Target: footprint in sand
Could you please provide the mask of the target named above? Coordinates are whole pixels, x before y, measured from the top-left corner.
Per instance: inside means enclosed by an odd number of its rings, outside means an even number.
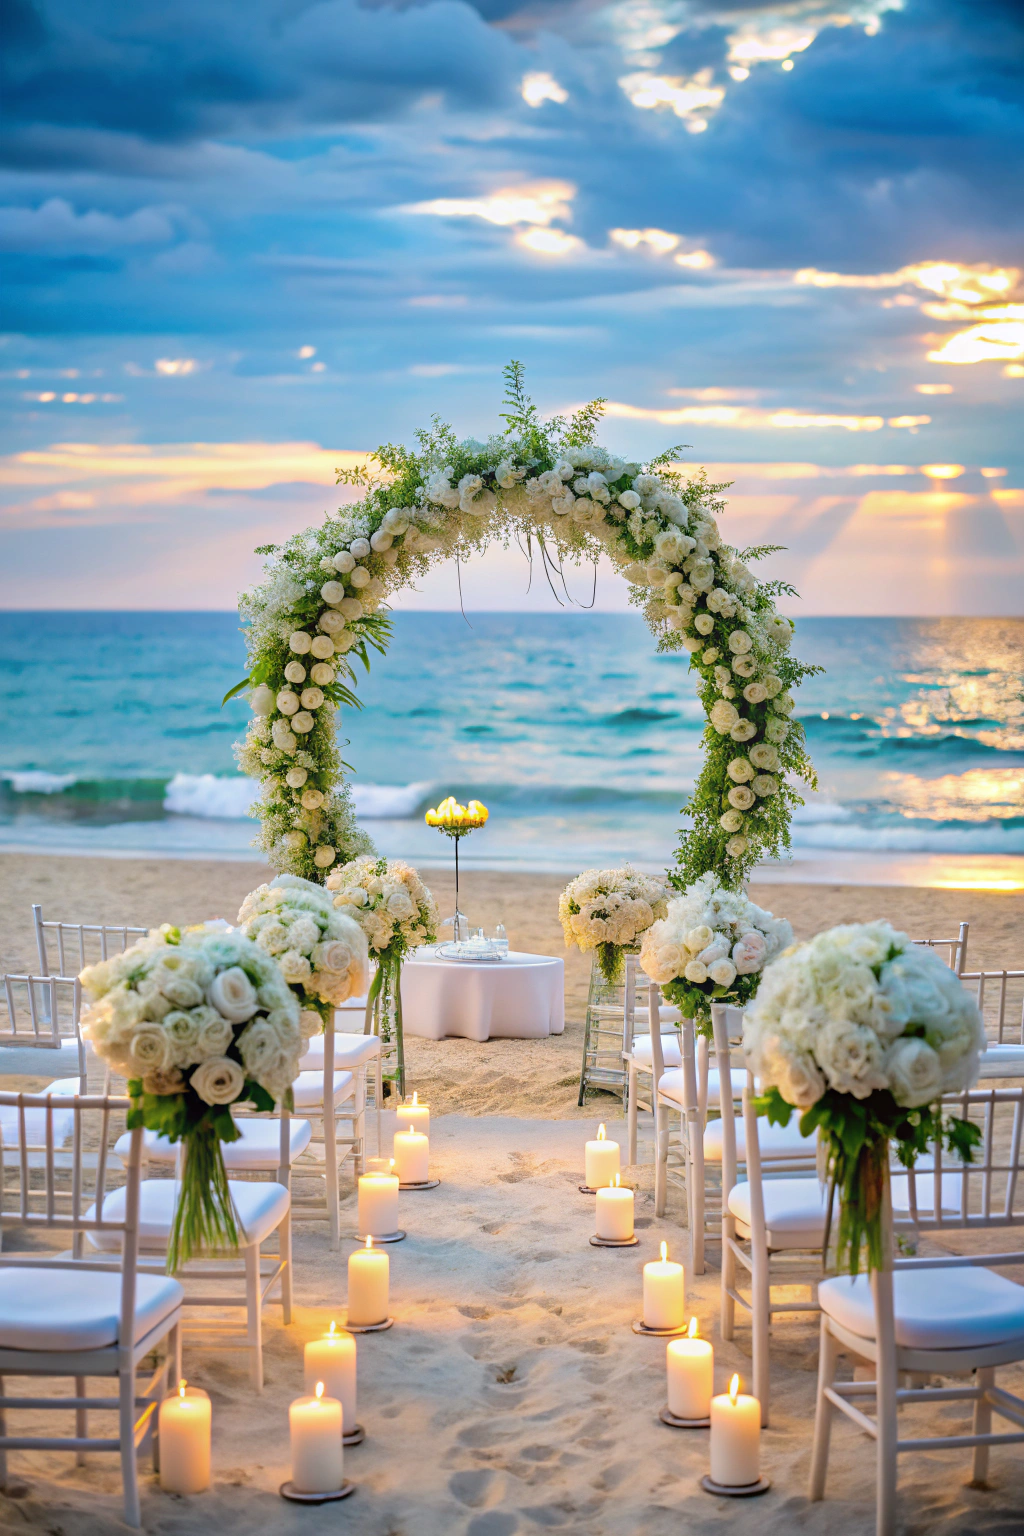
[[[491,1468],[457,1472],[450,1477],[448,1487],[453,1497],[466,1506],[475,1509],[492,1507],[502,1502],[505,1489],[505,1479]]]

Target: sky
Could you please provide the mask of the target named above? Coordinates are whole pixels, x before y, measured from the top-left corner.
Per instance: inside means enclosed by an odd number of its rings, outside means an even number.
[[[470,436],[496,428],[503,363],[519,357],[545,412],[606,396],[605,443],[638,459],[680,443],[679,458],[733,484],[722,530],[732,543],[784,543],[771,568],[800,587],[802,613],[1010,614],[1024,612],[1024,9],[1017,0],[793,0],[787,4],[675,0],[441,0],[356,4],[349,0],[133,0],[3,0],[5,47],[0,163],[0,401],[0,605],[16,608],[227,608],[259,572],[253,546],[281,539],[339,504],[334,472],[384,440],[406,440],[436,412]],[[467,608],[553,606],[514,555],[496,548],[460,574]],[[402,598],[405,606],[456,607],[457,573],[444,567]],[[596,606],[625,607],[624,585],[602,569]]]

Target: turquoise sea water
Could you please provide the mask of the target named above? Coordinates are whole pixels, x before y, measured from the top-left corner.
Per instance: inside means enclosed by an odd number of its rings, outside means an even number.
[[[688,789],[699,767],[702,718],[684,656],[658,656],[640,616],[597,614],[397,614],[392,652],[358,687],[366,708],[339,716],[361,815],[382,851],[444,862],[450,849],[422,825],[422,809],[446,792],[482,798],[492,810],[490,825],[465,844],[467,863],[571,869],[626,856],[655,867],[670,858]],[[231,749],[247,718],[244,703],[219,701],[244,672],[244,651],[236,615],[215,613],[0,613],[0,847],[241,856],[249,850],[251,787],[237,776]],[[822,783],[794,829],[799,858],[1024,855],[1024,620],[805,619],[798,622],[795,650],[828,670],[799,689],[798,704]]]

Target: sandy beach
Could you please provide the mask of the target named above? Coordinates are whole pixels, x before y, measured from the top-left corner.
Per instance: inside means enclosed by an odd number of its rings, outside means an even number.
[[[502,920],[514,948],[565,958],[566,1027],[563,1035],[540,1041],[499,1040],[481,1044],[455,1039],[436,1042],[410,1039],[407,1045],[408,1080],[443,1114],[571,1117],[590,1115],[576,1104],[590,959],[566,948],[557,916],[557,898],[566,881],[562,875],[475,871],[464,874],[461,903],[471,922],[489,929]],[[219,916],[233,920],[246,893],[272,872],[252,862],[98,858],[0,854],[0,963],[4,972],[21,971],[36,964],[30,904],[40,903],[45,917],[152,925],[165,921],[181,923]],[[753,885],[753,899],[791,921],[797,938],[805,938],[836,923],[885,917],[915,938],[955,936],[960,921],[970,921],[969,964],[1021,967],[1024,897],[1016,894],[885,886],[786,883]],[[422,868],[443,915],[452,910],[455,889],[450,868]],[[600,1093],[594,1101],[609,1118],[618,1114],[618,1099]]]

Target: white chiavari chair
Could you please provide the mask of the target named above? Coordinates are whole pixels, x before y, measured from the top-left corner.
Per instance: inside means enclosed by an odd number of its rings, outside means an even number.
[[[146,937],[148,930],[142,926],[123,924],[75,923],[43,919],[41,906],[34,903],[31,909],[41,975],[76,976],[87,966],[121,953],[140,938]]]
[[[205,1323],[191,1314],[184,1324],[187,1343],[207,1350],[247,1352],[251,1382],[258,1392],[263,1388],[262,1311],[276,1288],[284,1325],[291,1323],[292,1297],[291,1184],[295,1125],[305,1126],[308,1140],[309,1122],[295,1122],[285,1109],[277,1118],[236,1119],[242,1133],[255,1124],[267,1129],[260,1139],[259,1157],[232,1161],[230,1154],[240,1142],[222,1144],[239,1235],[238,1251],[205,1254],[191,1259],[175,1273],[185,1289],[184,1306],[189,1309],[244,1310],[244,1322],[236,1324],[220,1317]],[[172,1169],[172,1176],[154,1179],[143,1177],[139,1189],[139,1267],[156,1271],[163,1269],[178,1200],[182,1147],[147,1129],[140,1145],[140,1161],[144,1172],[148,1162]],[[118,1189],[106,1197],[103,1211],[116,1217],[122,1209],[125,1193]],[[124,1157],[135,1132],[128,1132],[115,1143],[114,1153]],[[272,1138],[276,1146],[273,1165],[269,1164],[265,1146]],[[276,1251],[263,1252],[263,1244],[276,1239]],[[250,1176],[267,1172],[274,1176],[269,1180]],[[93,1237],[94,1247],[106,1246],[105,1240]]]
[[[44,1090],[53,1093],[86,1092],[87,1053],[79,1034],[81,989],[77,978],[7,974],[0,983],[0,1076],[42,1076],[56,1068],[67,1075]]]
[[[933,949],[940,953],[945,962],[958,976],[963,974],[966,966],[969,922],[960,922],[957,938],[924,938],[911,941],[916,945]]]
[[[621,1059],[625,1069],[625,1097],[627,1116],[627,1159],[630,1166],[636,1165],[637,1148],[638,1110],[653,1112],[653,1051],[649,1002],[650,983],[640,969],[638,956],[627,955],[624,960],[623,1017]],[[661,1031],[661,1068],[678,1068],[681,1063],[681,1016],[678,1009],[664,1002],[659,989],[658,1002]]]
[[[829,1195],[818,1177],[816,1140],[808,1139],[801,1155],[780,1158],[760,1154],[760,1123],[753,1103],[755,1091],[753,1075],[748,1072],[742,1098],[746,1180],[737,1179],[736,1119],[724,1112],[725,1154],[723,1160],[723,1189],[725,1196],[722,1224],[721,1329],[723,1339],[733,1339],[737,1304],[751,1316],[753,1392],[760,1402],[762,1426],[769,1424],[770,1400],[769,1344],[773,1315],[819,1312],[816,1293],[829,1226]],[[772,1287],[785,1285],[790,1291],[798,1285],[811,1291],[808,1301],[775,1298]],[[740,1287],[739,1270],[748,1276],[749,1292]]]
[[[333,1034],[333,1070],[353,1073],[356,1090],[343,1115],[338,1116],[350,1122],[350,1135],[337,1137],[337,1144],[351,1146],[356,1174],[362,1173],[366,1154],[365,1118],[369,1099],[369,1089],[372,1085],[376,1127],[376,1153],[381,1154],[381,1112],[383,1093],[381,1041],[378,1035],[341,1031],[336,1028]],[[325,1054],[331,1047],[325,1033],[311,1037],[299,1067],[303,1074],[325,1070]],[[335,1011],[335,1021],[350,1022],[344,1015],[353,1012],[346,1007]],[[296,1097],[296,1109],[303,1108]],[[364,1000],[360,1013],[366,1008]]]
[[[85,1237],[107,1241],[118,1257],[84,1259],[37,1251],[0,1253],[0,1487],[7,1483],[7,1454],[13,1450],[72,1450],[81,1465],[88,1451],[116,1452],[121,1460],[125,1522],[134,1529],[141,1526],[136,1454],[167,1387],[168,1370],[179,1376],[182,1286],[168,1275],[140,1273],[138,1262],[141,1131],[132,1132],[124,1157],[126,1179],[118,1212],[95,1213],[103,1203],[108,1167],[106,1155],[111,1115],[126,1112],[129,1101],[107,1097],[75,1097],[70,1104],[74,1123],[69,1154],[59,1151],[53,1121],[58,1108],[48,1096],[0,1093],[0,1109],[13,1111],[20,1121],[18,1143],[11,1153],[0,1142],[0,1229],[69,1233],[77,1250]],[[9,1414],[46,1409],[75,1414],[74,1436],[21,1435],[10,1432]],[[72,1378],[76,1387],[72,1397],[7,1396],[7,1378]],[[34,1170],[28,1165],[29,1113],[45,1118],[44,1159]],[[116,1435],[89,1435],[89,1413],[116,1412],[119,1426]],[[116,1378],[117,1396],[87,1396],[88,1378]],[[9,1205],[3,1164],[9,1154],[20,1165],[13,1199]],[[140,1364],[164,1345],[164,1355],[148,1382],[136,1382]],[[86,1162],[86,1143],[100,1150],[92,1158],[92,1177]]]
[[[1010,970],[981,970],[962,973],[961,980],[975,997],[985,1022],[988,1046],[981,1058],[980,1073],[982,1078],[1018,1078],[1024,1076],[1024,969]]]
[[[905,1186],[898,1207],[888,1169],[883,1182],[882,1203],[884,1268],[869,1275],[834,1277],[819,1284],[819,1302],[822,1310],[817,1403],[809,1492],[811,1500],[824,1498],[832,1421],[837,1409],[876,1443],[876,1536],[893,1536],[897,1529],[897,1456],[913,1451],[973,1449],[973,1486],[985,1486],[992,1446],[1024,1444],[1024,1400],[995,1384],[996,1369],[1024,1360],[1024,1288],[994,1270],[1024,1263],[1024,1251],[893,1257],[895,1237],[1009,1231],[1024,1226],[1024,1088],[976,1088],[943,1101],[947,1110],[975,1120],[983,1134],[971,1164],[951,1160],[935,1148],[924,1171],[900,1174]],[[916,1438],[900,1437],[898,1417],[902,1405],[944,1405],[960,1401],[973,1404],[972,1424]],[[843,1353],[875,1364],[875,1381],[837,1381],[837,1361]],[[934,1376],[969,1379],[961,1385],[926,1385]],[[994,1413],[1014,1427],[1007,1432],[992,1432]],[[908,1374],[914,1385],[900,1386]]]

